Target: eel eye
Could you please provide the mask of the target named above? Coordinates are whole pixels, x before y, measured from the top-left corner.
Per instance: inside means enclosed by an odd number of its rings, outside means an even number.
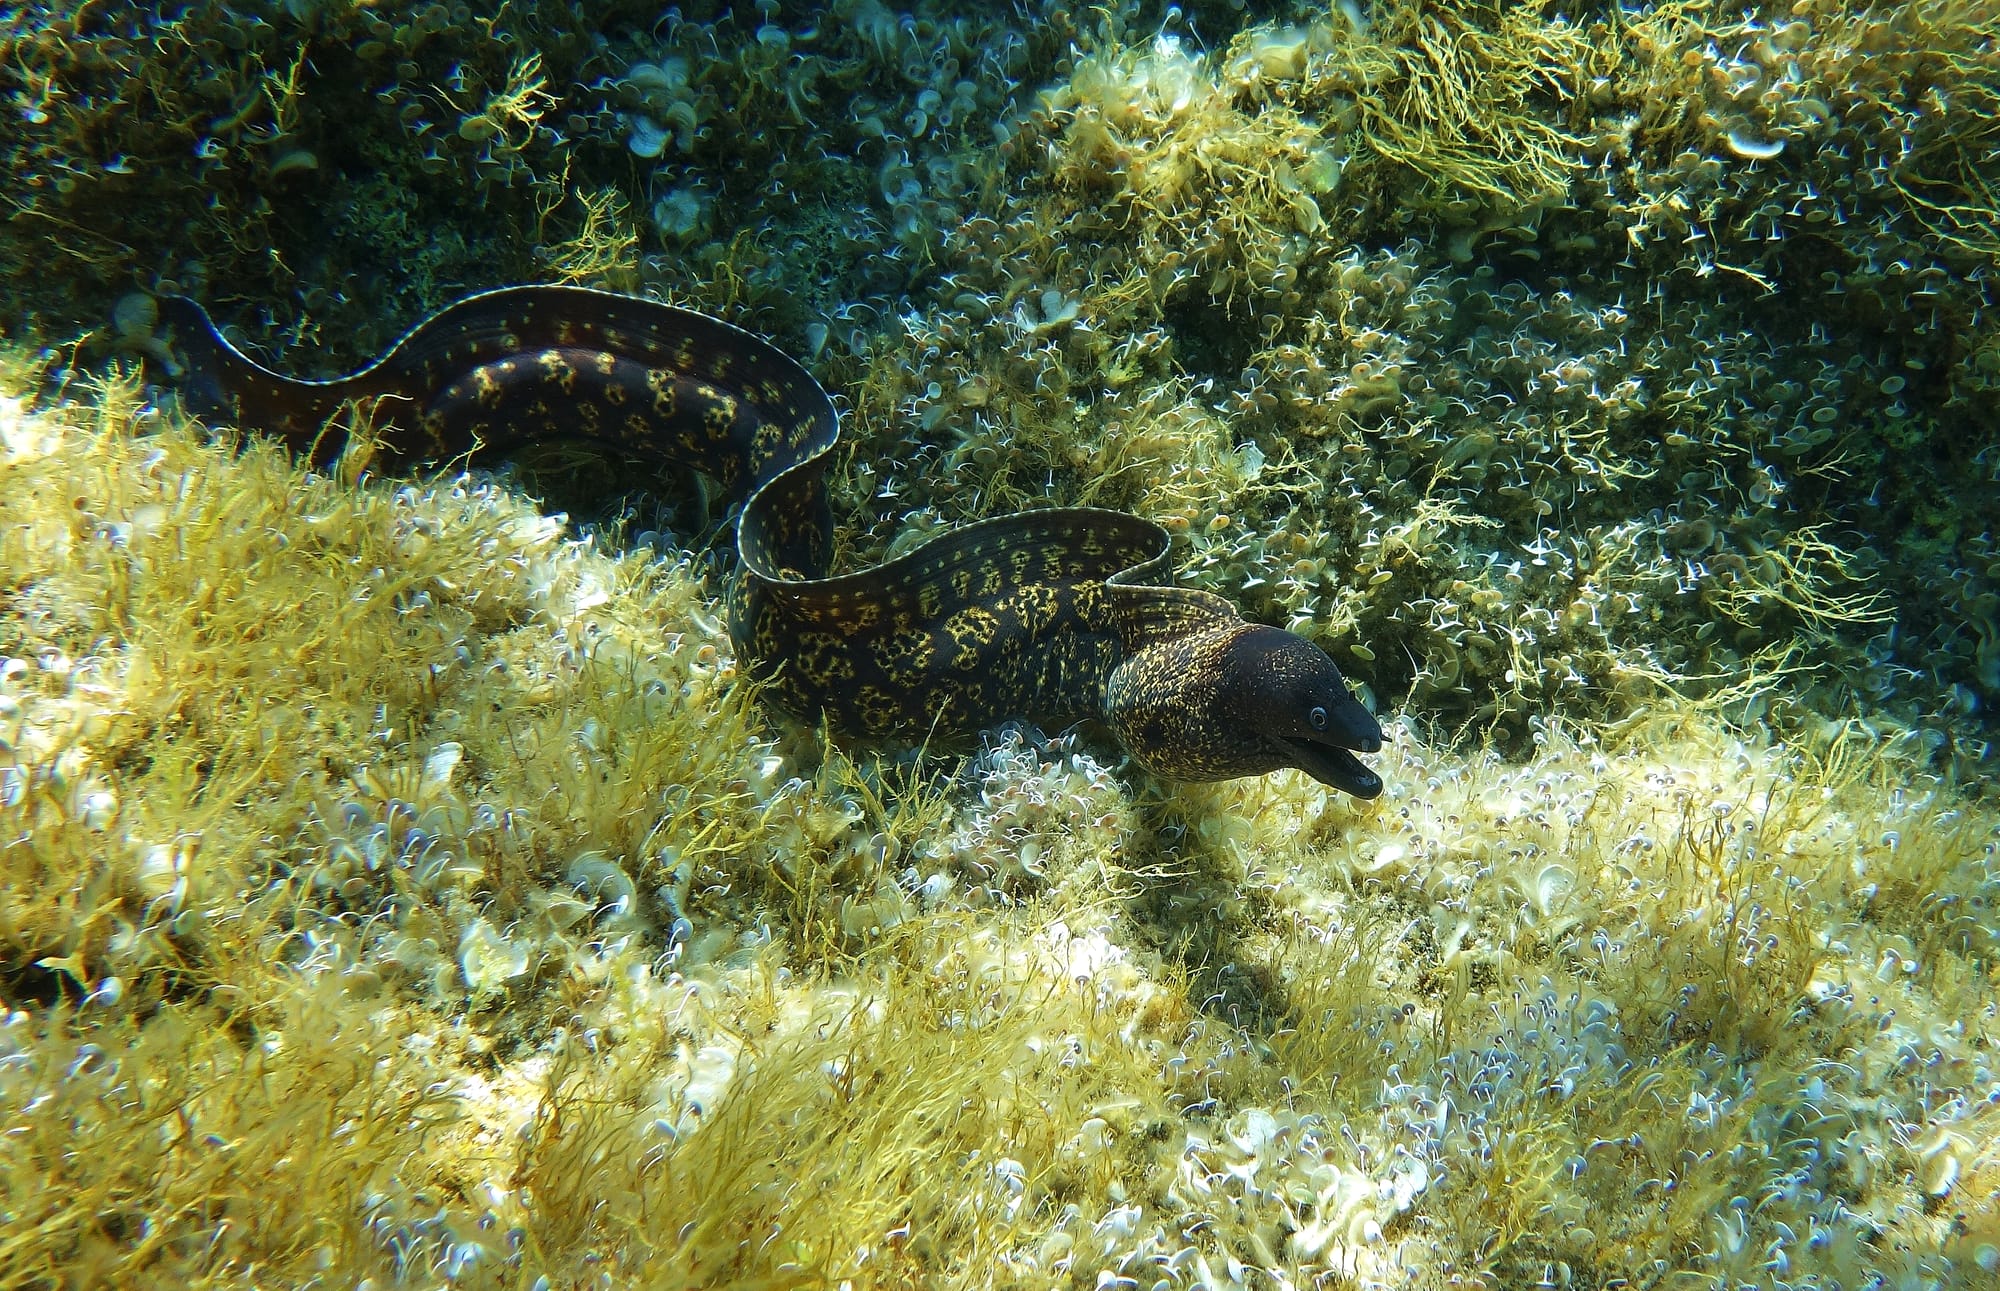
[[[1308,715],[1308,722],[1315,731],[1325,731],[1328,725],[1329,717],[1327,709],[1323,706],[1313,706]]]

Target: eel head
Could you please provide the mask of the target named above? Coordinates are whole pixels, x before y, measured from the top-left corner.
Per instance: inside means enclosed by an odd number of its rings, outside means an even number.
[[[1216,780],[1292,767],[1358,798],[1371,799],[1383,792],[1383,781],[1355,755],[1379,751],[1384,740],[1378,721],[1353,697],[1336,665],[1319,646],[1291,632],[1232,619],[1201,632],[1151,643],[1122,661],[1105,687],[1105,719],[1136,759],[1162,777],[1189,780]]]

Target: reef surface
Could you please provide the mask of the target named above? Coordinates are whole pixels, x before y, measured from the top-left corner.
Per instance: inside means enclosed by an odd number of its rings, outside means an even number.
[[[2000,686],[2000,329],[2000,4],[1178,6],[400,5],[17,6],[0,18],[0,824],[0,1285],[1803,1287],[1976,1287],[2000,1274],[2000,812],[1990,787]],[[998,727],[970,749],[877,749],[831,741],[761,708],[730,653],[706,496],[570,454],[383,478],[358,446],[326,473],[179,408],[150,292],[197,294],[276,367],[342,372],[462,291],[518,280],[579,282],[671,298],[774,337],[842,399],[849,449],[832,475],[842,561],[880,559],[953,522],[1050,502],[1129,508],[1177,533],[1183,580],[1323,642],[1384,719],[1383,797],[1359,803],[1292,773],[1198,787],[1148,778],[1091,733]]]

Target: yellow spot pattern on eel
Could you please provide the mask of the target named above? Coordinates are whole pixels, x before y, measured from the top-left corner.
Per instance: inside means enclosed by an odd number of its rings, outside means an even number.
[[[1155,523],[1091,507],[1026,511],[952,529],[896,560],[843,575],[829,570],[833,526],[823,476],[839,432],[832,401],[802,366],[761,339],[712,317],[639,298],[572,287],[525,285],[471,295],[417,325],[371,365],[335,381],[300,381],[259,366],[224,339],[195,301],[163,297],[161,314],[184,358],[181,386],[190,405],[274,435],[326,466],[345,445],[328,427],[345,401],[378,400],[378,469],[401,469],[560,438],[584,438],[634,460],[709,473],[734,494],[737,567],[729,592],[729,621],[738,652],[779,705],[857,735],[920,738],[961,733],[1013,716],[1056,722],[1100,718],[1142,764],[1170,777],[1217,778],[1294,766],[1349,792],[1372,798],[1382,785],[1350,752],[1379,748],[1380,728],[1352,699],[1324,651],[1295,635],[1246,623],[1219,597],[1154,584],[1168,572],[1168,535]]]

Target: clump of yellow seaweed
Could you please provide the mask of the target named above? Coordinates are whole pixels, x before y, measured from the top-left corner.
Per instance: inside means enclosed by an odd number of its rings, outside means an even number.
[[[10,358],[0,432],[0,1283],[31,1286],[284,1284],[882,1286],[1727,1285],[1937,1285],[2000,1264],[2000,1073],[1994,1062],[2000,814],[1927,772],[1921,744],[1835,725],[1796,747],[1746,742],[1665,694],[1617,729],[1537,724],[1521,759],[1443,750],[1394,725],[1381,800],[1357,804],[1290,774],[1181,790],[1130,779],[1069,744],[1004,733],[954,773],[768,735],[690,562],[576,540],[508,487],[474,478],[317,477],[268,445],[209,439],[120,377],[30,409],[25,365]]]

